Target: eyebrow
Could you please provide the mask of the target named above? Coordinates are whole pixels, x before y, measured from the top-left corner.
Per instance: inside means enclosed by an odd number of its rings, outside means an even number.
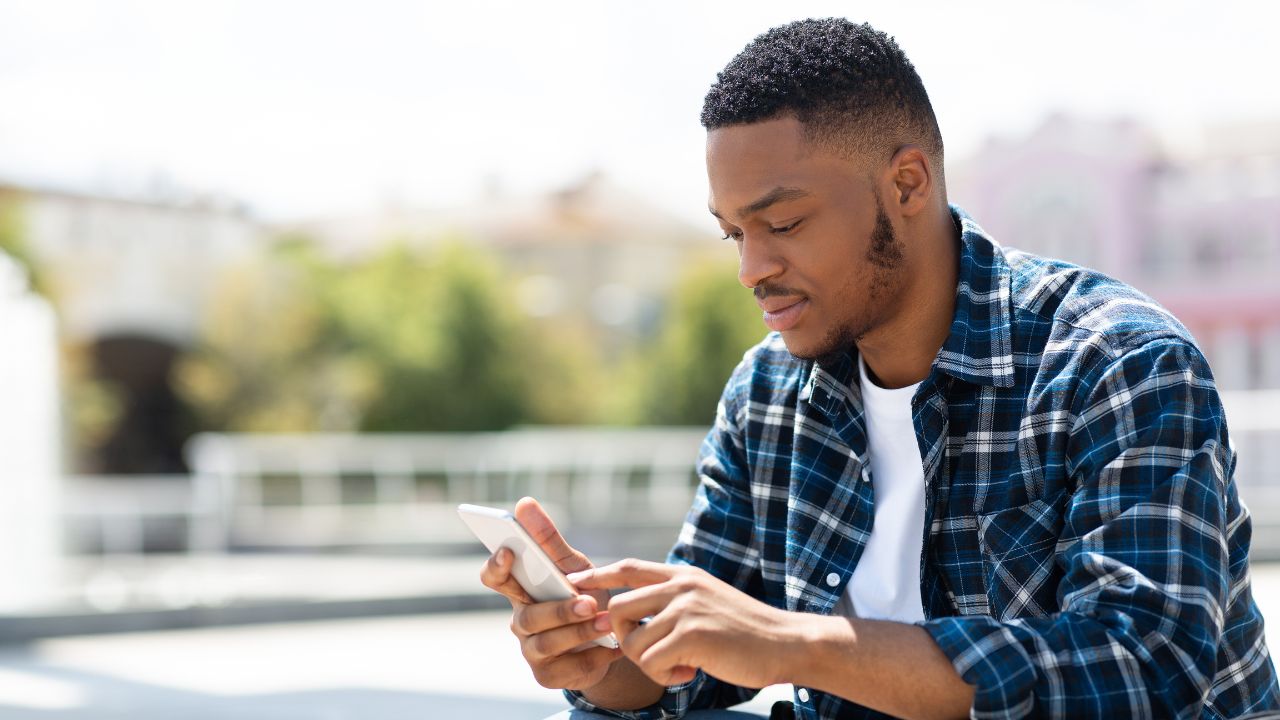
[[[776,187],[758,199],[738,209],[737,216],[743,218],[759,212],[779,202],[789,201],[811,196],[810,192],[799,188],[789,187]],[[720,219],[725,219],[714,208],[708,207],[711,214]]]

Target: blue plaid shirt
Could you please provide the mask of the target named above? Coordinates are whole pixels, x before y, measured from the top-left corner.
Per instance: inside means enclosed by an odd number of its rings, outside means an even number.
[[[949,336],[912,401],[914,424],[924,466],[926,513],[921,569],[924,627],[976,693],[971,717],[1134,717],[1223,718],[1280,706],[1276,677],[1249,579],[1250,519],[1232,480],[1236,460],[1209,367],[1186,328],[1153,301],[1123,284],[1088,269],[999,246],[955,206],[961,246],[955,315]],[[797,360],[773,333],[747,353],[729,381],[698,463],[702,483],[668,562],[693,564],[768,604],[796,612],[831,614],[872,531],[874,504],[855,348],[828,366]],[[734,705],[756,694],[700,673],[691,683],[672,688],[650,709],[609,714],[632,719],[675,718],[692,709]],[[884,717],[835,695],[797,690],[796,713],[800,719]],[[577,707],[600,710],[570,691]]]

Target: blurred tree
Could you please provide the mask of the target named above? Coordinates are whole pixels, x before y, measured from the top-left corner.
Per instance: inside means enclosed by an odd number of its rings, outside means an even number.
[[[533,381],[524,367],[531,354],[490,258],[455,241],[427,251],[396,243],[363,261],[338,264],[320,257],[305,240],[288,237],[266,263],[241,269],[227,278],[214,303],[200,348],[180,363],[177,374],[181,393],[197,410],[207,428],[240,431],[409,431],[498,429],[536,418],[530,398]]]
[[[379,390],[365,409],[359,428],[370,431],[405,430],[483,430],[503,428],[530,419],[529,378],[522,367],[527,352],[510,299],[506,297],[492,261],[472,248],[453,241],[426,255],[401,245],[392,248],[355,272],[347,272],[334,285],[335,310],[350,351],[378,369]]]
[[[641,355],[627,373],[638,393],[632,396],[630,414],[642,423],[665,425],[708,425],[714,420],[717,403],[729,376],[747,349],[762,339],[767,331],[749,292],[738,283],[735,264],[716,259],[707,259],[690,264],[678,282],[665,315],[665,322],[651,351]]]
[[[25,221],[22,196],[20,191],[0,188],[0,251],[10,256],[26,271],[30,288],[38,294],[52,300],[46,280],[26,241]]]
[[[202,429],[252,432],[342,429],[340,416],[334,409],[353,395],[352,388],[327,348],[334,344],[332,328],[326,325],[320,301],[308,291],[307,267],[287,261],[294,258],[281,252],[263,262],[238,266],[223,273],[213,297],[196,348],[178,361],[174,374],[178,393],[196,412]]]
[[[605,409],[601,400],[606,397],[609,387],[609,369],[601,358],[600,341],[582,324],[557,320],[531,321],[520,329],[523,345],[520,367],[528,381],[530,411],[527,422],[533,424],[573,425],[619,422],[601,413]]]

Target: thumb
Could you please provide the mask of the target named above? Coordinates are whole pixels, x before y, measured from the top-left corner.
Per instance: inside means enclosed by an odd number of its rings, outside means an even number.
[[[514,514],[521,525],[552,559],[562,572],[568,573],[592,568],[591,564],[585,555],[568,545],[547,513],[535,499],[526,497],[518,501],[514,510]]]

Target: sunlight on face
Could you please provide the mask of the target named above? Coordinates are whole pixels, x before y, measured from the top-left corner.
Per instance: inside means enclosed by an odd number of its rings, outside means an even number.
[[[789,351],[798,358],[816,359],[850,348],[853,343],[885,322],[903,293],[904,252],[873,186],[869,171],[861,164],[815,149],[804,139],[801,124],[791,117],[714,129],[708,133],[706,158],[710,191],[709,206],[726,236],[738,244],[741,283],[754,292],[768,328],[780,332]]]

